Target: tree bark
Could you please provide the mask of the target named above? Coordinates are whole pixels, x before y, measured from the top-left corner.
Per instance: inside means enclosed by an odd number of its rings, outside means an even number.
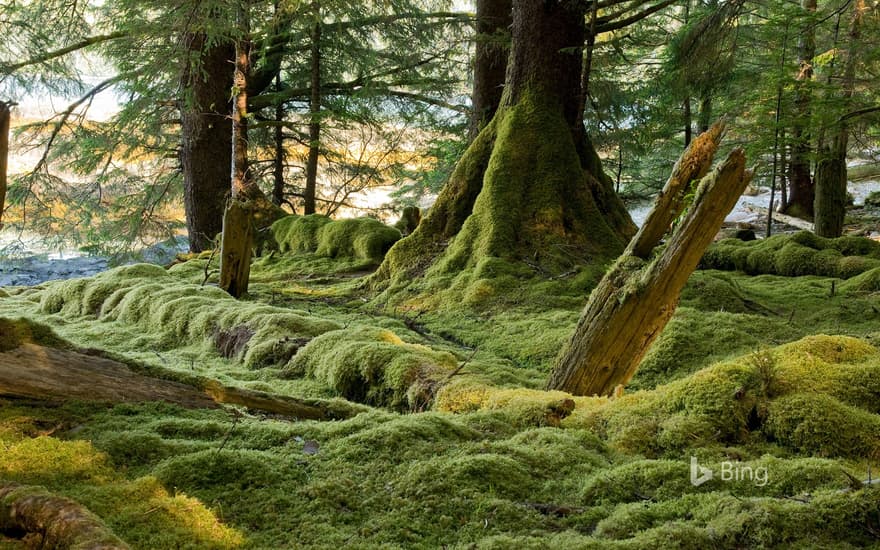
[[[272,202],[277,206],[281,207],[285,200],[285,186],[284,171],[286,155],[284,141],[284,128],[282,124],[285,117],[285,110],[283,102],[279,102],[275,111],[275,118],[277,123],[274,134],[275,155],[274,159],[273,174],[274,180],[273,185]],[[280,91],[282,87],[280,75],[276,77],[276,90]]]
[[[706,132],[710,129],[712,114],[712,101],[711,92],[707,91],[704,91],[701,98],[699,118],[699,132],[702,133]]]
[[[130,547],[115,535],[98,517],[76,502],[70,499],[53,495],[41,488],[24,486],[14,483],[0,483],[0,531],[32,533],[41,535],[40,548],[73,548],[83,550],[126,550]]]
[[[12,104],[4,102],[0,102],[0,230],[3,226],[2,220],[5,207],[5,202],[7,191],[8,165],[9,145],[9,138],[11,119],[11,108]]]
[[[810,20],[801,32],[798,45],[798,53],[799,71],[796,78],[794,105],[794,118],[792,126],[791,149],[789,161],[790,187],[787,203],[784,210],[786,214],[812,219],[813,213],[815,192],[811,175],[811,139],[810,130],[812,111],[812,97],[811,82],[813,75],[812,61],[815,56],[815,23]],[[817,8],[817,0],[802,0],[802,8],[810,15],[814,14]]]
[[[816,171],[815,220],[815,230],[817,235],[824,237],[835,238],[842,235],[846,209],[847,171],[846,161],[849,133],[849,127],[845,116],[838,120],[831,147],[820,154],[820,160]],[[843,78],[843,92],[841,98],[842,107],[847,110],[852,101],[855,85],[857,53],[859,51],[861,34],[861,18],[866,8],[863,0],[856,0],[853,7],[853,15],[850,23],[848,53]]]
[[[574,265],[617,256],[636,229],[614,189],[614,181],[604,172],[579,115],[585,21],[582,5],[569,1],[520,0],[512,4],[512,43],[503,98],[495,116],[470,145],[435,203],[414,233],[395,244],[370,282],[375,287],[391,279],[408,282],[434,265],[445,274],[477,267],[483,257],[524,264],[543,273],[563,272]]]
[[[184,181],[184,201],[191,252],[198,252],[213,248],[215,237],[221,232],[225,201],[229,188],[229,167],[231,160],[231,122],[228,115],[230,106],[229,91],[232,86],[232,76],[229,66],[234,57],[234,44],[228,43],[207,46],[205,33],[193,32],[184,37],[186,59],[181,77],[181,88],[187,92],[181,107],[181,143],[180,158]]]
[[[162,379],[135,371],[126,364],[107,358],[25,343],[14,349],[0,354],[0,397],[58,403],[72,401],[86,401],[108,403],[129,403],[161,401],[192,409],[205,408],[209,409],[218,408],[220,404],[238,404],[253,410],[276,414],[289,418],[323,420],[347,418],[358,413],[360,409],[225,386],[214,380],[200,380],[197,386]]]
[[[320,149],[320,142],[321,124],[320,117],[322,96],[321,91],[321,39],[322,27],[320,2],[314,1],[313,6],[314,21],[311,33],[311,53],[310,60],[311,74],[310,78],[309,121],[309,148],[306,169],[306,178],[304,192],[304,214],[307,215],[316,213],[317,178]]]
[[[685,98],[683,106],[684,132],[684,144],[686,148],[692,143],[693,136],[691,97],[689,96]]]
[[[472,112],[469,125],[469,141],[473,141],[479,132],[494,116],[499,106],[503,93],[509,50],[507,42],[512,18],[512,0],[477,0],[476,7],[476,37],[472,99]]]
[[[691,208],[674,231],[665,250],[652,261],[650,256],[672,221],[683,211],[692,180],[707,171],[719,143],[721,128],[717,126],[697,138],[680,159],[644,225],[618,260],[592,293],[573,334],[559,355],[547,389],[563,390],[576,395],[609,395],[630,380],[648,349],[674,313],[681,290],[719,229],[724,219],[750,180],[751,174],[745,170],[745,158],[741,149],[734,150],[722,164],[701,180]]]

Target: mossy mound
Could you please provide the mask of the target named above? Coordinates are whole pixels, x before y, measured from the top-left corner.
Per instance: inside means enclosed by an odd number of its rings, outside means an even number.
[[[184,283],[172,274],[157,266],[142,264],[113,269],[92,278],[71,280],[50,284],[40,295],[40,311],[45,314],[60,314],[68,319],[92,318],[105,322],[114,322],[141,329],[146,345],[167,349],[187,344],[200,344],[240,360],[250,368],[283,366],[308,339],[328,331],[340,328],[338,324],[325,319],[317,319],[304,312],[236,300],[218,288]]]
[[[738,270],[752,275],[773,274],[792,277],[808,275],[815,275],[848,279],[869,270],[880,267],[880,243],[863,237],[846,236],[834,239],[823,238],[806,231],[790,235],[777,235],[763,240],[746,242],[735,239],[726,239],[712,245],[705,253],[700,264],[703,269]]]
[[[60,349],[70,348],[70,344],[58,337],[50,327],[27,319],[12,319],[0,318],[0,353],[12,350],[26,343],[32,343]]]
[[[869,293],[880,292],[880,268],[876,268],[864,272],[846,281],[840,285],[842,291],[853,293]]]
[[[154,476],[128,478],[115,468],[106,455],[87,441],[67,441],[42,435],[49,428],[62,429],[74,422],[81,422],[94,412],[69,408],[31,409],[0,401],[0,444],[3,448],[0,458],[0,476],[5,480],[46,487],[54,494],[74,499],[102,519],[112,531],[134,548],[192,548],[223,549],[244,547],[245,538],[241,531],[224,524],[202,501],[178,491],[169,492]]]
[[[435,351],[425,346],[405,343],[395,334],[388,330],[369,327],[356,328],[329,332],[312,340],[293,358],[284,372],[288,376],[307,376],[317,379],[335,390],[340,395],[353,401],[401,409],[420,410],[431,406],[436,385],[456,367],[457,359],[449,353]]]
[[[400,231],[369,217],[350,219],[332,220],[326,216],[314,215],[304,216],[288,216],[279,220],[272,225],[271,231],[275,245],[281,253],[314,253],[318,256],[332,258],[354,258],[379,264],[391,246],[402,237]]]
[[[615,399],[579,398],[572,399],[573,413],[562,421],[562,426],[588,428],[621,452],[653,457],[720,445],[778,444],[795,451],[834,457],[874,456],[880,449],[880,353],[871,345],[859,339],[838,336],[813,336],[778,348],[717,364],[676,381],[645,391],[637,391]],[[565,394],[532,390],[510,390],[460,380],[444,388],[436,405],[442,410],[457,412],[500,409],[518,415],[522,424],[534,423],[535,415],[546,414]],[[805,404],[812,397],[814,404]]]

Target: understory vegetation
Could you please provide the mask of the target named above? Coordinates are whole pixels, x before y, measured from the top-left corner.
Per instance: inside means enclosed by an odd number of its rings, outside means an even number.
[[[216,259],[207,254],[187,256],[169,269],[145,264],[119,267],[94,277],[0,290],[0,354],[27,343],[106,354],[169,380],[213,379],[232,386],[318,400],[344,399],[367,405],[359,415],[340,421],[292,421],[233,408],[194,411],[160,403],[108,405],[69,403],[57,407],[0,400],[0,478],[42,488],[82,503],[134,548],[222,548],[337,547],[622,548],[862,547],[880,542],[880,489],[868,481],[880,468],[880,280],[880,247],[865,238],[822,240],[802,234],[779,236],[754,244],[723,241],[712,246],[685,289],[678,310],[624,394],[613,398],[579,397],[543,390],[555,355],[576,322],[584,297],[601,275],[603,265],[554,277],[494,258],[484,259],[481,280],[456,301],[435,295],[430,276],[396,293],[374,294],[365,280],[399,233],[372,220],[332,222],[316,217],[290,217],[275,223],[270,251],[254,262],[249,299],[237,301],[215,287]],[[688,476],[692,458],[717,472],[714,479],[695,487]],[[735,480],[720,477],[725,461],[737,464]],[[333,231],[334,250],[322,239]]]

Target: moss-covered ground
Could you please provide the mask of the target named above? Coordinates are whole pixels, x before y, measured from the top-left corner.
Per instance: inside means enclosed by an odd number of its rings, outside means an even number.
[[[324,252],[317,243],[270,253],[255,262],[250,297],[238,303],[210,285],[216,277],[216,259],[194,258],[168,269],[143,265],[118,268],[92,278],[3,290],[0,296],[0,353],[24,342],[105,350],[170,378],[210,377],[232,385],[293,396],[348,399],[369,405],[368,411],[342,422],[285,421],[234,409],[193,411],[160,404],[106,406],[75,404],[51,407],[0,400],[0,479],[40,486],[83,503],[135,548],[805,548],[880,547],[880,485],[862,483],[880,470],[880,278],[875,267],[858,273],[762,274],[706,269],[693,274],[675,315],[622,397],[578,398],[542,390],[555,355],[602,270],[597,266],[550,278],[492,260],[477,268],[479,284],[468,280],[469,300],[445,301],[443,280],[425,279],[411,296],[370,295],[361,282],[375,264],[371,244]],[[830,249],[868,264],[877,257],[870,243],[814,249],[818,254]],[[716,472],[714,479],[695,487],[689,480],[692,457]],[[736,468],[735,479],[721,479],[726,467]],[[791,244],[771,243],[775,255]]]

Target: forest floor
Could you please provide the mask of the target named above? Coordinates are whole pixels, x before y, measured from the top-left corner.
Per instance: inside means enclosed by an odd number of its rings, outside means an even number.
[[[392,300],[363,284],[376,262],[354,248],[328,252],[313,243],[295,242],[255,261],[249,298],[238,303],[215,287],[216,261],[203,254],[167,269],[143,264],[116,268],[91,277],[0,289],[0,355],[26,342],[106,353],[154,376],[176,381],[215,380],[227,385],[334,404],[345,400],[366,406],[347,421],[294,421],[237,408],[194,410],[161,403],[107,405],[77,402],[51,406],[14,400],[0,400],[0,481],[41,487],[85,505],[134,548],[609,548],[880,547],[880,487],[873,482],[880,465],[880,243],[863,238],[821,239],[800,233],[750,243],[728,240],[715,244],[687,285],[678,310],[622,397],[580,398],[543,390],[556,353],[570,332],[601,269],[586,269],[560,277],[484,280],[458,302],[418,292]],[[690,477],[694,463],[714,471],[713,479],[695,485]],[[0,538],[0,548],[19,548],[21,542]]]

